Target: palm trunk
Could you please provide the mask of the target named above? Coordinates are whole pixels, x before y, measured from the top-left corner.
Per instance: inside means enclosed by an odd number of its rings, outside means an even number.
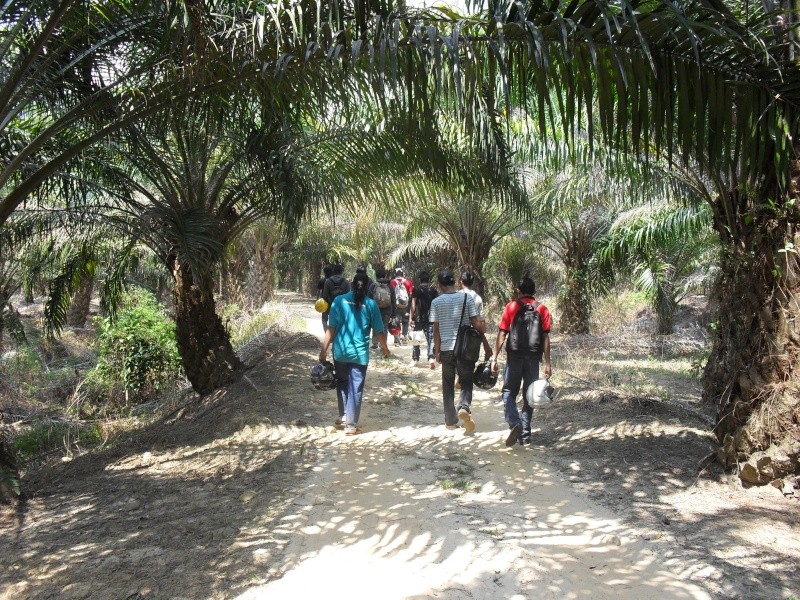
[[[566,280],[560,296],[559,305],[560,309],[559,330],[564,333],[572,335],[589,333],[591,313],[590,295],[588,290],[587,267],[576,260],[572,260],[568,258],[566,268]]]
[[[73,296],[67,312],[67,324],[69,327],[82,328],[84,327],[90,311],[90,306],[94,283],[94,277],[87,273],[83,276],[80,286]]]
[[[254,258],[253,263],[248,273],[247,284],[247,295],[251,303],[251,308],[260,308],[267,301],[271,298],[272,294],[272,268],[271,261],[267,258],[266,253],[258,253]]]
[[[13,453],[4,440],[0,439],[0,504],[11,504],[14,500],[18,500],[21,496],[20,479],[18,467]]]
[[[227,332],[220,318],[216,313],[213,292],[213,279],[210,273],[203,275],[196,282],[192,273],[186,266],[177,264],[177,260],[173,259],[172,269],[175,285],[173,292],[176,312],[176,336],[184,370],[194,390],[201,394],[206,394],[234,381],[242,364],[234,352]]]
[[[792,225],[759,215],[760,226],[742,226],[734,234],[737,239],[727,239],[727,251],[722,262],[722,274],[714,290],[719,308],[712,349],[703,377],[703,399],[718,410],[718,423],[715,432],[722,445],[718,458],[729,467],[738,467],[740,476],[747,483],[762,484],[800,471],[800,396],[797,392],[800,354],[800,262],[796,253],[786,250],[787,240],[798,246],[800,241]]]

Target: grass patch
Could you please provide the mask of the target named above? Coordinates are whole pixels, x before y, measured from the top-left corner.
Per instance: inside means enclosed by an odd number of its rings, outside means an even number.
[[[467,478],[461,478],[457,479],[446,479],[439,481],[439,485],[444,490],[461,492],[459,493],[464,493],[478,489],[480,486],[475,480]]]
[[[18,455],[24,459],[34,458],[60,447],[67,449],[76,448],[82,450],[97,446],[104,441],[104,435],[102,427],[97,423],[77,426],[73,424],[47,422],[35,424],[29,429],[19,434],[14,443],[14,447]]]

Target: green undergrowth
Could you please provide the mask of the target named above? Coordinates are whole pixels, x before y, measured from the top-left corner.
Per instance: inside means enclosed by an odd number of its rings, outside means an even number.
[[[99,445],[104,439],[103,429],[99,424],[95,423],[77,425],[73,424],[46,422],[39,422],[17,436],[14,446],[18,456],[23,459],[27,459],[40,456],[53,450],[63,448],[67,454],[88,449]]]

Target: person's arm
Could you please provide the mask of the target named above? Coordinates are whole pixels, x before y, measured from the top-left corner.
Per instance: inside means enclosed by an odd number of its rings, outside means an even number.
[[[435,320],[433,324],[434,348],[434,355],[437,362],[441,363],[440,355],[441,337],[440,339],[439,322]]]
[[[493,355],[491,361],[491,368],[493,373],[496,374],[499,369],[498,362],[498,358],[503,345],[505,341],[507,335],[507,331],[500,330],[497,337],[496,341]],[[549,357],[549,350],[548,355]]]
[[[470,317],[470,322],[473,326],[477,330],[481,333],[485,333],[486,325],[484,320],[477,315]]]
[[[382,332],[377,334],[377,338],[381,348],[382,352],[384,358],[389,358],[390,354],[390,351],[386,341],[386,332]]]
[[[482,333],[482,337],[484,352],[484,361],[488,361],[492,358],[493,352],[491,346],[485,333],[486,332]],[[485,326],[485,320],[484,323]]]
[[[550,354],[550,343],[549,332],[544,332],[544,344],[543,359],[545,367],[544,372],[545,379],[548,379],[552,374],[552,368]]]
[[[329,278],[323,285],[322,298],[330,305],[331,301],[330,297],[332,290],[333,285]]]
[[[390,317],[395,319],[396,315],[396,298],[395,287],[390,285],[389,287],[390,291],[391,310]]]
[[[332,342],[335,335],[335,328],[329,325],[322,342],[322,348],[319,357],[320,362],[325,362],[326,360],[327,352]]]
[[[416,329],[414,322],[414,314],[416,310],[416,297],[411,296],[410,308],[409,313],[409,323],[412,329]]]

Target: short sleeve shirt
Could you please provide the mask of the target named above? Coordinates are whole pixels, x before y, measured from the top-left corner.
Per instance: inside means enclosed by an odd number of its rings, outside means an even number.
[[[369,297],[365,297],[361,308],[355,308],[354,293],[350,291],[335,298],[331,307],[328,324],[335,332],[333,343],[333,350],[334,360],[362,365],[367,365],[369,361],[369,349],[371,332],[380,333],[384,332],[383,321],[377,303]]]
[[[469,323],[470,318],[478,315],[472,296],[459,292],[441,294],[433,300],[430,310],[430,322],[439,323],[440,351],[453,351],[459,326]]]
[[[481,296],[477,294],[474,290],[468,289],[464,289],[463,292],[471,296],[475,304],[478,315],[481,319],[484,319],[483,308],[483,302]]]
[[[510,332],[511,326],[514,320],[514,318],[520,307],[518,301],[514,300],[506,305],[498,327],[500,331]],[[542,329],[545,333],[549,333],[551,329],[551,316],[546,306],[540,303],[536,310],[540,314]],[[519,300],[527,304],[534,304],[535,298],[529,297],[524,297]]]

